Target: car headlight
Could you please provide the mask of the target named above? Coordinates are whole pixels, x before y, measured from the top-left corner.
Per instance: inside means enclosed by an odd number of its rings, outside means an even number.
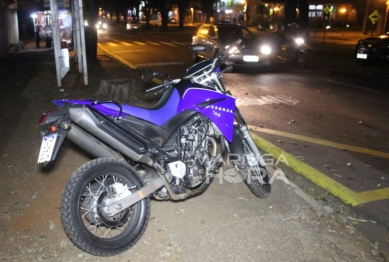
[[[100,24],[96,23],[95,26],[96,29],[100,29]]]
[[[301,45],[304,44],[304,39],[300,37],[296,38],[295,37],[295,42],[297,45]]]
[[[107,29],[107,24],[105,23],[103,23],[102,27],[104,28],[102,29]]]
[[[263,54],[267,55],[271,53],[271,49],[269,45],[262,45],[260,49],[261,54]]]

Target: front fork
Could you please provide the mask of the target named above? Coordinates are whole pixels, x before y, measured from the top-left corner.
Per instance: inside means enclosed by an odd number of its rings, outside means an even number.
[[[265,168],[265,163],[248,130],[247,125],[245,121],[238,108],[236,108],[235,115],[235,119],[237,123],[234,127],[233,140],[229,145],[232,153],[242,157],[244,156],[246,163],[254,172],[259,181],[263,184],[265,183],[263,179],[267,176],[267,172]]]

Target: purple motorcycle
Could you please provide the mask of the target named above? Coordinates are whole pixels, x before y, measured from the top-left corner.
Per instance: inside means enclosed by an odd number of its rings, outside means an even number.
[[[231,54],[239,50],[239,40],[224,50],[215,50],[215,59],[201,61],[188,69],[186,76],[178,80],[164,80],[162,84],[146,91],[160,90],[164,92],[159,102],[152,108],[142,108],[110,101],[78,100],[55,100],[54,103],[60,108],[43,114],[39,122],[47,128],[42,133],[43,138],[38,163],[45,167],[53,164],[65,138],[69,139],[92,155],[95,159],[84,164],[75,171],[65,186],[61,203],[61,217],[64,228],[71,240],[81,249],[89,253],[100,256],[111,256],[124,252],[135,244],[142,236],[148,223],[150,210],[150,198],[161,200],[182,200],[201,193],[205,190],[224,162],[229,161],[254,194],[261,199],[269,196],[271,189],[264,162],[248,131],[245,121],[235,104],[236,100],[225,88],[220,74],[233,68],[228,66],[220,73],[220,67]],[[147,69],[143,75],[143,80],[149,80],[161,74]],[[200,45],[191,45],[192,51],[203,51],[210,48]]]

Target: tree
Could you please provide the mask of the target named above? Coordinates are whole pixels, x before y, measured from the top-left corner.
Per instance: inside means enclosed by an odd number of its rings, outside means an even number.
[[[85,27],[85,40],[86,56],[88,61],[96,61],[97,59],[97,32],[95,27],[94,26],[97,20],[98,14],[98,6],[96,2],[97,1],[90,0],[86,0],[85,3],[85,18],[88,22],[90,26]]]
[[[172,6],[172,1],[170,0],[162,0],[158,1],[158,5],[161,16],[161,24],[162,30],[167,30],[168,28],[169,16],[168,14]]]
[[[150,26],[150,17],[152,13],[153,8],[152,4],[151,6],[148,0],[143,7],[142,10],[144,17],[145,15],[146,21],[146,28],[148,29]]]
[[[189,0],[178,0],[178,4],[179,22],[179,28],[182,29],[184,25],[185,16],[186,12],[186,8],[189,7]]]
[[[308,5],[308,4],[307,0],[287,0],[285,1],[284,10],[285,10],[284,15],[284,21],[285,27],[286,25],[294,23],[299,24],[299,28],[303,33],[307,34],[309,29]],[[299,19],[297,19],[296,9],[298,8],[299,12]]]
[[[199,0],[199,1],[203,8],[202,7],[202,11],[206,14],[206,23],[210,23],[211,21],[211,17],[213,17],[213,4],[219,1],[215,0]]]

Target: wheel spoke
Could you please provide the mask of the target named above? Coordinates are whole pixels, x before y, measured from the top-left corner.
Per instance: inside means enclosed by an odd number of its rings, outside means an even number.
[[[112,175],[104,175],[95,178],[86,185],[85,190],[89,193],[83,195],[83,200],[80,202],[79,207],[84,225],[91,233],[97,237],[104,238],[111,238],[124,232],[125,228],[128,224],[133,211],[124,211],[113,217],[111,217],[105,213],[103,208],[99,211],[104,200],[100,199],[102,193],[107,192],[108,187],[116,183],[121,183],[130,191],[138,187],[135,185],[129,185],[116,176]]]
[[[136,243],[144,231],[148,221],[150,205],[149,199],[145,199],[129,208],[112,216],[108,213],[107,207],[119,199],[116,195],[142,186],[142,179],[133,168],[123,161],[111,159],[98,159],[88,162],[77,170],[70,179],[65,188],[61,204],[61,219],[67,234],[78,247],[85,251],[95,255],[115,255],[130,247]],[[74,195],[69,202],[69,193]]]

